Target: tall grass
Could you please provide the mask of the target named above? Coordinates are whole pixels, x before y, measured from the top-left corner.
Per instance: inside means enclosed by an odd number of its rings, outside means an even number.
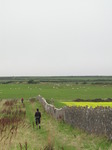
[[[19,101],[18,100],[16,104],[14,100],[14,102],[10,101],[4,101],[4,104],[1,100],[0,104],[2,104],[1,109],[2,114],[0,119],[1,119],[7,116],[8,120],[13,113],[16,117],[15,116],[16,121],[11,121],[7,124],[2,121],[1,120],[0,129],[0,146],[2,146],[2,149],[15,150],[30,150],[28,149],[35,150],[43,150],[47,149],[56,150],[81,150],[79,149],[88,150],[100,150],[98,149],[104,150],[108,150],[112,148],[111,142],[107,141],[104,137],[97,137],[94,135],[87,135],[89,134],[83,132],[68,125],[61,121],[57,121],[47,114],[46,113],[40,104],[40,103],[34,100],[33,101],[27,100],[24,101],[24,105]],[[41,129],[38,129],[35,124],[34,120],[34,115],[37,107],[39,108],[42,114],[41,127]],[[11,106],[11,113],[9,112],[8,111]],[[26,112],[26,115],[24,116],[22,112]],[[33,128],[32,122],[34,122],[34,126]],[[20,117],[20,120],[17,120],[18,117]],[[17,111],[16,116],[15,114]]]

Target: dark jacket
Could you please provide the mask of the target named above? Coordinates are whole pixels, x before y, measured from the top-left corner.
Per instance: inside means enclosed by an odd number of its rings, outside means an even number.
[[[42,118],[41,117],[41,114],[38,110],[35,114],[35,118],[38,119]]]

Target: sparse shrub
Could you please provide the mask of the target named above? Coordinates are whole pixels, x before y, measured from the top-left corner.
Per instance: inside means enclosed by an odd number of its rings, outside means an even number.
[[[35,98],[31,98],[30,101],[32,103],[36,102],[36,98],[34,97]]]
[[[46,150],[54,150],[54,149],[53,145],[49,144],[43,149]]]
[[[28,84],[34,84],[35,83],[34,80],[32,80],[32,79],[28,81]]]
[[[29,149],[28,148],[27,142],[25,142],[25,150]]]
[[[19,143],[20,147],[20,150],[22,150],[22,145],[23,144]]]

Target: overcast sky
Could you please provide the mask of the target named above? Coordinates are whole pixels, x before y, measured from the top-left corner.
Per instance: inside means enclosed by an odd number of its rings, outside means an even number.
[[[112,75],[112,0],[48,0],[0,0],[0,76],[37,76],[44,75],[42,76],[51,75]]]

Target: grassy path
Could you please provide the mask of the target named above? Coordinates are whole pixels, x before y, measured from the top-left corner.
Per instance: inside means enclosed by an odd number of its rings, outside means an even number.
[[[71,146],[65,143],[71,142],[70,141],[67,137],[66,133],[62,132],[64,133],[61,132],[61,127],[64,125],[62,124],[64,123],[59,123],[50,116],[46,114],[41,106],[38,102],[34,103],[29,102],[31,103],[30,106],[28,102],[26,102],[26,103],[27,117],[29,119],[30,125],[31,123],[33,127],[33,122],[35,121],[34,118],[34,114],[36,110],[37,106],[39,108],[42,114],[41,129],[38,129],[38,127],[34,126],[34,130],[38,135],[39,140],[40,138],[39,142],[37,142],[38,147],[42,148],[49,147],[47,146],[52,146],[56,148],[54,149],[62,149],[64,148],[65,150],[71,147],[71,149],[73,149],[76,147],[72,146]],[[60,124],[60,128],[58,125]],[[43,144],[43,147],[42,146]]]
[[[53,146],[56,150],[60,149],[69,150],[107,150],[112,149],[112,146],[110,141],[109,143],[106,139],[97,137],[94,135],[89,135],[71,127],[67,125],[62,122],[59,122],[52,118],[51,116],[47,115],[40,104],[41,103],[36,102],[30,103],[32,102],[26,102],[27,117],[32,125],[33,127],[34,118],[34,114],[36,110],[36,108],[39,108],[42,114],[41,129],[39,130],[35,125],[34,129],[35,133],[39,136],[37,136],[38,138],[36,143],[38,147],[38,148],[42,149],[49,145],[53,145]]]

